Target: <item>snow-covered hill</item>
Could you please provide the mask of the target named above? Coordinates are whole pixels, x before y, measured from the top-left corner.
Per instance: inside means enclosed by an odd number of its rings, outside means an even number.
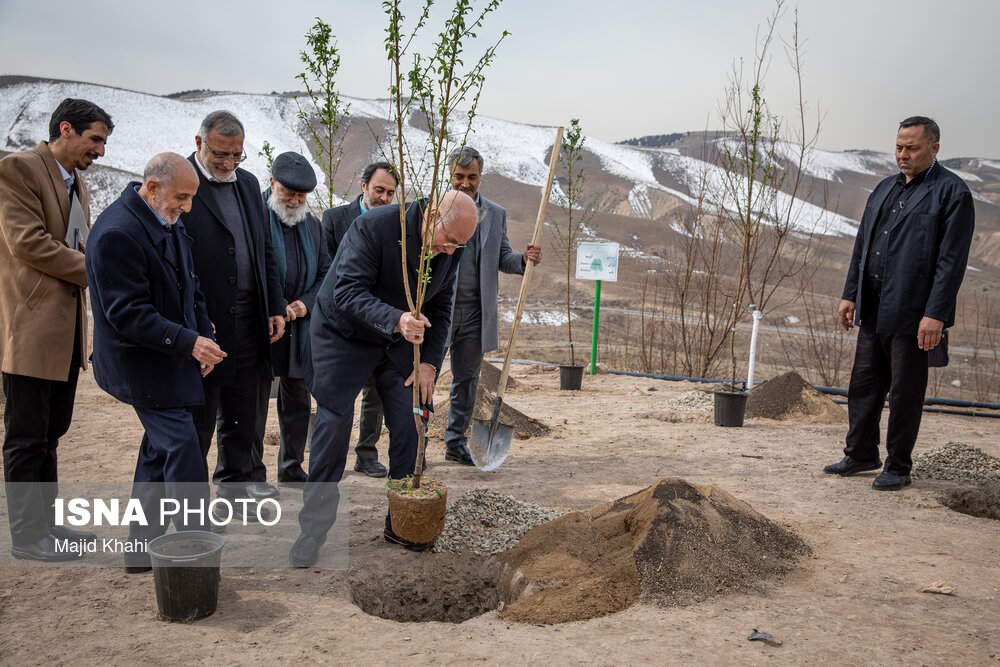
[[[113,200],[128,180],[137,179],[149,157],[159,152],[173,151],[186,155],[194,150],[194,138],[201,120],[214,109],[231,109],[247,127],[245,149],[249,159],[243,166],[263,181],[266,177],[266,161],[258,154],[265,139],[279,151],[292,150],[311,156],[295,100],[285,96],[230,93],[204,93],[185,99],[175,99],[91,84],[6,78],[0,80],[0,126],[4,133],[0,150],[11,152],[30,148],[47,135],[49,113],[64,97],[82,97],[99,103],[117,123],[104,155],[87,174],[96,213]],[[651,193],[692,202],[701,183],[707,183],[709,192],[717,191],[722,178],[720,168],[676,148],[637,148],[588,138],[584,148],[589,164],[600,168],[601,174],[588,173],[588,183],[600,187],[613,183],[625,194],[617,212],[630,211],[632,217],[655,221]],[[892,155],[867,151],[839,153],[813,150],[802,171],[820,182],[817,192],[837,187],[840,212],[823,209],[821,200],[798,202],[795,219],[800,229],[850,237],[856,228],[857,204],[844,209],[843,200],[864,200],[869,189],[895,167]],[[541,188],[547,172],[547,159],[555,134],[555,128],[528,125],[481,116],[477,117],[468,140],[486,157],[485,171],[528,186]],[[996,191],[1000,161],[975,158],[961,161],[962,174],[971,187],[984,189],[976,198],[987,203]],[[351,105],[352,122],[383,129],[389,118],[388,100],[343,99]],[[378,157],[378,149],[372,138],[368,147],[347,156],[353,170]],[[425,133],[410,124],[406,132],[411,145],[422,146]],[[779,155],[792,161],[799,147],[784,142],[777,147]],[[557,184],[552,201],[559,202],[563,195]],[[726,204],[722,197],[714,197],[716,204]]]

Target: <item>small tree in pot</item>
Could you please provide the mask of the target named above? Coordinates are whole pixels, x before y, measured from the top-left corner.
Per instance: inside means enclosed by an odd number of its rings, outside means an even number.
[[[563,139],[559,159],[560,164],[564,167],[564,177],[559,179],[563,192],[562,210],[564,219],[562,223],[555,222],[551,224],[553,238],[552,245],[564,268],[566,281],[565,304],[567,323],[567,346],[569,350],[569,365],[561,365],[561,389],[579,389],[584,366],[576,363],[572,328],[571,291],[571,282],[573,275],[573,255],[580,235],[592,221],[595,211],[593,207],[583,203],[583,193],[585,178],[581,163],[583,146],[586,138],[582,133],[578,119],[572,119],[570,126]]]
[[[751,340],[748,385],[752,383],[757,324],[778,288],[794,277],[809,271],[822,246],[815,233],[803,231],[808,213],[802,203],[809,198],[814,180],[805,174],[818,137],[819,123],[811,134],[807,133],[805,122],[805,104],[802,97],[802,65],[797,16],[793,24],[793,35],[786,48],[799,93],[796,123],[790,130],[791,141],[782,140],[787,123],[769,109],[764,96],[764,81],[770,59],[769,51],[776,33],[776,24],[783,12],[784,0],[777,0],[776,8],[760,38],[750,74],[745,74],[741,62],[734,65],[720,114],[723,128],[715,156],[721,177],[716,196],[720,233],[734,248],[736,269],[723,290],[731,307],[726,318],[731,366],[730,382],[726,390],[716,392],[715,424],[722,426],[742,426],[747,393],[737,389],[736,329],[748,312],[752,315],[754,330]],[[822,225],[822,219],[810,219],[813,230]]]

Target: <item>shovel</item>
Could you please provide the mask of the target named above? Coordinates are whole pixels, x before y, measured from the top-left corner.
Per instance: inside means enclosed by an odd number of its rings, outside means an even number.
[[[527,260],[518,299],[517,306],[490,420],[473,418],[471,434],[468,446],[473,462],[479,470],[488,471],[496,469],[503,463],[509,453],[514,430],[513,426],[499,423],[502,401],[510,369],[510,364],[532,270],[535,264]],[[546,213],[561,145],[564,128],[559,126],[552,151],[547,178],[540,205],[531,243],[537,246]]]

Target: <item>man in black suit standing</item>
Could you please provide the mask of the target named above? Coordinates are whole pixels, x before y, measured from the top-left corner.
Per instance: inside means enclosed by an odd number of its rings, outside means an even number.
[[[331,258],[335,255],[348,229],[357,217],[374,208],[392,203],[398,183],[398,177],[394,168],[386,161],[369,164],[362,172],[361,181],[362,194],[352,202],[326,211],[323,215],[322,223]],[[387,476],[387,468],[378,461],[376,444],[381,434],[383,422],[383,409],[374,386],[374,378],[370,378],[363,388],[358,442],[355,447],[356,460],[354,470],[375,478]]]
[[[200,183],[195,169],[180,155],[164,152],[151,159],[144,170],[143,183],[130,182],[120,197],[99,216],[90,236],[86,257],[86,270],[91,293],[94,325],[93,369],[98,385],[116,398],[133,406],[144,428],[135,471],[133,496],[140,498],[146,517],[158,516],[160,498],[185,499],[191,504],[208,501],[208,478],[190,408],[204,403],[203,380],[226,355],[213,339],[212,328],[191,256],[192,239],[178,220],[181,214],[188,211]],[[143,548],[125,554],[126,573],[150,571],[151,567],[145,544],[166,531],[167,526],[153,521],[147,526],[130,523],[129,540],[141,544]],[[177,529],[188,527],[182,519]]]
[[[449,190],[427,214],[433,222],[428,239],[423,225],[425,202],[413,203],[406,212],[406,236],[402,239],[398,207],[381,207],[358,218],[347,232],[330,273],[317,296],[311,327],[306,379],[317,402],[309,475],[304,491],[304,505],[299,515],[301,533],[290,551],[290,562],[300,568],[314,565],[327,534],[334,523],[339,496],[337,488],[346,463],[356,398],[367,379],[373,375],[390,433],[388,477],[398,480],[414,472],[418,442],[412,406],[413,344],[421,345],[419,394],[422,405],[431,405],[436,374],[443,360],[450,323],[456,273],[464,244],[477,228],[476,206],[466,194]],[[431,254],[423,310],[416,317],[411,314],[406,297],[400,247],[406,242],[406,277],[412,294],[416,292],[421,245],[430,246]],[[392,532],[387,516],[384,539],[402,543]],[[405,545],[417,548],[427,545]]]
[[[220,345],[229,355],[205,380],[205,406],[193,410],[203,454],[207,455],[218,422],[218,462],[212,479],[219,484],[218,495],[227,499],[276,497],[279,491],[267,483],[263,457],[263,438],[271,379],[270,345],[284,334],[286,305],[272,249],[268,220],[257,178],[237,166],[246,159],[243,149],[245,132],[242,123],[229,111],[214,111],[204,119],[195,139],[197,151],[187,158],[199,173],[199,188],[189,211],[180,217],[193,240],[194,265]]]
[[[848,476],[883,467],[879,455],[879,424],[883,406],[890,388],[885,467],[872,483],[875,490],[899,490],[910,484],[911,455],[918,433],[928,374],[929,353],[942,344],[943,331],[955,322],[956,299],[965,271],[974,228],[974,209],[971,193],[963,181],[936,161],[941,133],[935,120],[917,115],[900,122],[894,155],[901,172],[882,181],[870,195],[858,231],[838,316],[845,331],[859,324],[856,354],[848,392],[849,427],[842,461],[824,467],[824,473]]]

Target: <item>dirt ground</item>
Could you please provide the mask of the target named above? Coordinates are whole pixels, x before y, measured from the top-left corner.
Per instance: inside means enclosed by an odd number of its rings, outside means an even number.
[[[483,485],[519,499],[564,511],[588,509],[644,489],[665,476],[718,487],[803,539],[812,552],[787,573],[750,592],[724,593],[691,604],[666,606],[641,602],[611,615],[555,625],[527,625],[499,619],[495,609],[459,624],[442,622],[404,623],[368,615],[353,603],[351,586],[418,574],[440,584],[473,580],[486,565],[449,554],[410,552],[382,541],[385,482],[350,470],[342,482],[350,487],[350,567],[344,570],[223,568],[218,612],[191,624],[163,622],[157,616],[152,577],[109,568],[0,568],[0,664],[235,664],[420,662],[509,664],[528,663],[587,664],[691,663],[706,664],[997,664],[1000,651],[1000,523],[951,511],[937,499],[955,484],[917,479],[902,493],[875,492],[869,487],[874,473],[843,479],[822,474],[821,467],[840,458],[845,425],[751,419],[739,430],[714,427],[710,414],[672,413],[666,402],[700,385],[613,375],[585,376],[582,392],[559,392],[557,373],[516,365],[517,385],[504,398],[510,405],[551,427],[548,435],[514,440],[509,460],[491,474],[445,462],[440,441],[431,444],[428,475],[448,484],[450,500]],[[130,481],[141,431],[133,412],[96,388],[90,373],[82,375],[73,427],[60,445],[60,474],[67,481]],[[1000,420],[940,414],[925,414],[916,451],[931,449],[956,439],[1000,457]],[[954,596],[920,592],[937,579],[955,588]],[[746,640],[754,628],[774,636],[770,643]],[[269,443],[265,455],[272,481],[277,447]],[[385,460],[385,439],[378,446]]]

